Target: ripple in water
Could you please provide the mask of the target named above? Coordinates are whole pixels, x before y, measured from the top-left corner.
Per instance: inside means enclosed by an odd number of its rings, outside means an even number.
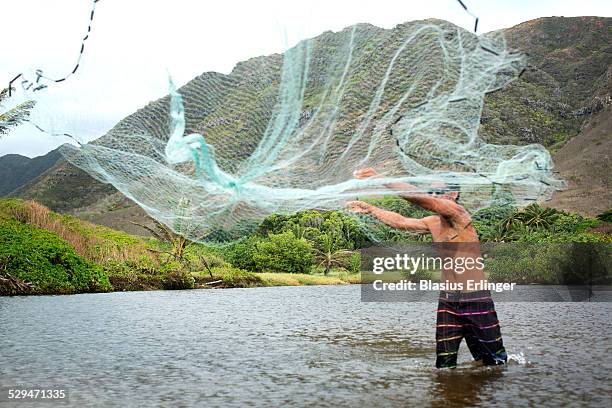
[[[256,406],[474,406],[514,405],[551,406],[611,406],[612,362],[605,357],[612,352],[609,330],[609,318],[612,308],[610,303],[496,303],[510,363],[503,367],[480,367],[474,364],[464,343],[461,347],[457,370],[435,370],[435,303],[362,303],[358,286],[322,286],[159,292],[141,292],[17,298],[0,298],[0,387],[60,385],[69,390],[71,406],[113,405]]]

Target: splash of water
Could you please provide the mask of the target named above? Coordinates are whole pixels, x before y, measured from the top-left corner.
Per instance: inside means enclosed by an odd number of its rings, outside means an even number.
[[[530,365],[531,363],[532,362],[528,361],[523,352],[520,352],[516,354],[508,354],[508,363],[511,364],[526,365]]]

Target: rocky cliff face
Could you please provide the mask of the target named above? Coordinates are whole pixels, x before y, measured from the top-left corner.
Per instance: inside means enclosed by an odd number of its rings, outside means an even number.
[[[588,118],[579,134],[573,138],[555,153],[555,169],[567,183],[567,189],[556,194],[546,205],[556,208],[570,209],[584,214],[595,215],[612,208],[612,112],[608,109],[593,115]]]

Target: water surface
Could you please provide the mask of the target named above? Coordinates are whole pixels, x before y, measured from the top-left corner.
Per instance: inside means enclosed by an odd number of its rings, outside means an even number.
[[[467,348],[462,344],[457,370],[435,370],[435,302],[361,303],[359,285],[351,286],[282,287],[246,289],[137,292],[82,295],[0,298],[0,387],[60,386],[69,391],[69,404],[75,406],[386,406],[491,406],[495,404],[519,406],[610,406],[612,402],[612,344],[609,328],[612,303],[561,303],[497,302],[505,344],[512,361],[505,368],[483,368],[472,365]]]

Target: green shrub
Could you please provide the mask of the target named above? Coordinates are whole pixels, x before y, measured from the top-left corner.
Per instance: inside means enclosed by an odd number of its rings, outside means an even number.
[[[261,239],[257,237],[248,237],[236,241],[229,245],[225,249],[225,257],[232,266],[238,268],[253,271],[257,271],[257,265],[255,259],[256,245]]]
[[[433,273],[429,270],[425,269],[419,269],[415,271],[413,272],[415,273],[405,272],[401,274],[403,278],[409,281],[418,283],[421,280],[431,280],[432,278]]]
[[[157,262],[149,256],[140,256],[139,258],[132,260],[128,260],[125,262],[128,267],[134,270],[144,273],[155,273],[160,267],[159,263]]]
[[[162,264],[159,270],[160,274],[166,274],[172,272],[179,271],[184,269],[182,263],[178,261],[170,261]]]
[[[228,266],[226,261],[221,257],[213,254],[209,254],[207,255],[203,255],[201,259],[200,258],[201,263],[206,263],[208,267],[212,268],[219,267],[224,267]]]
[[[164,289],[169,290],[186,289],[190,289],[194,287],[195,281],[183,264],[177,261],[173,261],[164,263],[158,268],[151,262],[143,262],[119,261],[114,260],[106,263],[104,268],[115,290],[120,291],[149,290],[159,290]]]
[[[487,259],[485,259],[485,269],[488,273],[488,279],[493,282],[512,282],[520,284],[540,283],[541,284],[559,284],[560,272],[560,266],[565,255],[562,249],[559,245],[536,245],[520,244],[507,244],[497,246]]]
[[[191,274],[184,270],[172,270],[161,275],[161,285],[163,289],[168,290],[193,289],[195,284],[195,280]]]
[[[566,232],[564,231],[560,232],[545,230],[537,231],[528,232],[521,236],[517,240],[518,242],[539,243],[601,243],[612,242],[612,236],[608,234],[589,232]]]
[[[205,237],[207,242],[225,243],[237,240],[247,235],[250,235],[256,232],[258,228],[258,223],[253,220],[241,220],[232,227],[230,228],[213,228]]]
[[[293,273],[310,273],[313,265],[313,245],[303,238],[296,238],[292,232],[284,232],[279,234],[269,234],[267,239],[259,241],[255,245],[255,252],[252,256],[256,266],[256,270],[263,271],[267,271]]]
[[[350,259],[348,268],[347,268],[350,273],[359,273],[361,270],[361,253],[357,251],[352,254]]]
[[[99,292],[113,290],[108,278],[102,268],[80,257],[68,243],[60,238],[55,234],[30,225],[26,225],[13,220],[8,220],[0,222],[0,258],[6,266],[5,272],[24,281],[32,283],[34,293],[43,294],[51,294],[85,292]]]
[[[293,214],[288,216],[275,214],[271,215],[264,220],[259,227],[258,234],[262,238],[267,237],[270,233],[275,234],[290,231],[298,238],[304,238],[312,242],[317,242],[321,240],[324,235],[333,235],[341,240],[338,243],[339,247],[350,249],[360,248],[369,243],[367,236],[365,235],[355,217],[339,211],[326,211],[308,210]]]
[[[552,227],[559,216],[559,212],[557,210],[550,208],[544,208],[535,203],[533,203],[520,210],[518,213],[518,217],[521,223],[529,229],[531,230],[544,229],[548,229]]]
[[[600,223],[597,219],[585,217],[575,213],[559,212],[553,224],[551,229],[556,232],[563,232],[572,233],[583,232],[590,228],[597,226]]]
[[[509,205],[495,205],[483,208],[477,211],[472,215],[473,225],[482,241],[494,241],[499,240],[500,232],[500,228],[499,226],[503,220],[516,211],[516,209]]]
[[[219,266],[212,269],[214,277],[220,277],[223,281],[225,287],[254,287],[263,285],[263,281],[261,277],[256,274],[238,268],[226,267],[220,268]]]
[[[605,235],[587,231],[600,224],[598,220],[573,213],[547,208],[543,208],[534,203],[520,210],[508,213],[503,219],[499,220],[500,211],[493,219],[498,219],[497,223],[493,224],[477,212],[474,217],[474,225],[483,241],[506,242],[516,241],[537,243],[588,242],[607,242],[611,241]]]
[[[134,269],[129,266],[127,262],[113,259],[107,260],[103,266],[105,273],[111,278],[115,276],[126,276],[134,273]]]
[[[593,243],[574,242],[570,243],[540,243],[534,244],[516,243],[501,245],[494,247],[485,261],[485,269],[488,273],[489,280],[496,282],[504,282],[552,284],[584,284],[591,281],[597,284],[608,284],[612,283],[611,254],[610,246]]]
[[[612,209],[610,209],[598,215],[597,216],[596,218],[601,221],[608,222],[612,222]]]

